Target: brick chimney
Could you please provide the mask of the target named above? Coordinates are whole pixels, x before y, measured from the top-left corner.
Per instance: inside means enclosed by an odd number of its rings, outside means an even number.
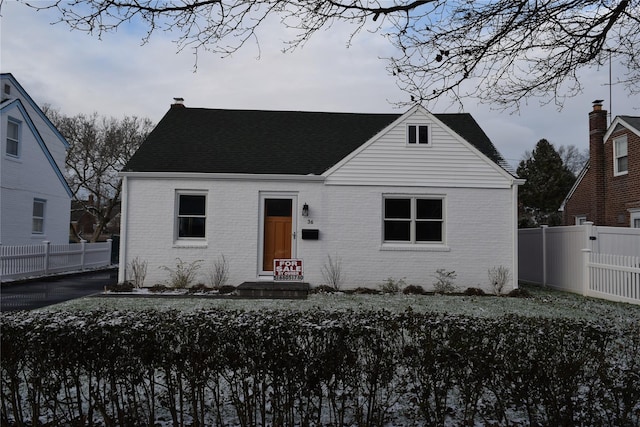
[[[607,128],[607,111],[602,109],[602,100],[595,100],[593,103],[593,109],[589,114],[589,134],[590,166],[594,184],[594,191],[592,197],[592,212],[594,217],[589,219],[593,221],[597,226],[605,223],[605,168],[604,145],[604,138]]]
[[[171,108],[185,108],[184,103],[184,98],[178,97],[176,97],[172,99],[174,99],[174,103],[172,105],[171,103]]]

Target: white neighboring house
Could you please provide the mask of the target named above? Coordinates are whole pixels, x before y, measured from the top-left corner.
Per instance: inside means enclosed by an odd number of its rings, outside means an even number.
[[[65,139],[48,119],[11,73],[2,73],[0,81],[1,100],[0,107],[1,140],[0,183],[0,245],[21,245],[40,244],[44,241],[55,243],[69,243],[69,233],[70,204],[72,193],[64,177],[66,149],[70,146]]]
[[[274,279],[273,258],[304,260],[304,281],[316,286],[325,283],[322,272],[330,256],[342,262],[343,288],[376,287],[390,278],[432,289],[436,270],[456,271],[458,288],[479,287],[490,290],[488,270],[499,265],[509,269],[511,276],[506,292],[517,286],[517,188],[524,182],[513,175],[485,133],[469,114],[432,114],[418,105],[403,114],[367,114],[186,108],[178,98],[121,172],[123,180],[120,281],[132,279],[128,268],[134,258],[148,263],[145,286],[166,283],[168,276],[162,266],[175,268],[178,259],[187,263],[203,260],[198,281],[206,284],[205,271],[223,254],[229,265],[230,284]]]

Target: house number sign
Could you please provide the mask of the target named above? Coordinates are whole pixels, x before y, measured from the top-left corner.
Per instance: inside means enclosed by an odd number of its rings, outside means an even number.
[[[274,259],[274,281],[303,281],[303,264],[302,259]]]

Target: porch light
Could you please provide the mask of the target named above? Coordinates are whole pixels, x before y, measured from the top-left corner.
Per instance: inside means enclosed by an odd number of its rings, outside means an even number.
[[[309,207],[307,203],[304,203],[303,207],[302,208],[302,216],[304,217],[308,217],[309,213]]]

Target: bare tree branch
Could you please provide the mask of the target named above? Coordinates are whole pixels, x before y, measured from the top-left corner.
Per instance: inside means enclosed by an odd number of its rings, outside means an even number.
[[[228,56],[252,40],[258,42],[257,30],[271,17],[278,17],[283,27],[296,30],[291,39],[284,42],[284,51],[291,51],[304,44],[320,29],[328,29],[338,22],[353,26],[348,43],[364,29],[387,38],[399,53],[387,58],[389,74],[396,75],[398,86],[410,94],[413,102],[428,102],[448,97],[455,103],[467,98],[476,98],[488,103],[517,109],[522,101],[532,97],[540,97],[561,106],[565,98],[580,93],[583,84],[578,78],[580,69],[600,66],[608,59],[621,64],[627,72],[617,82],[625,85],[631,93],[640,93],[640,0],[500,0],[481,2],[462,0],[193,0],[168,1],[148,0],[59,0],[46,6],[23,0],[33,8],[54,8],[60,13],[60,20],[74,29],[100,36],[132,22],[144,24],[147,32],[142,41],[146,42],[156,31],[168,31],[178,35],[176,42],[179,50],[189,47],[197,55],[201,49]]]

